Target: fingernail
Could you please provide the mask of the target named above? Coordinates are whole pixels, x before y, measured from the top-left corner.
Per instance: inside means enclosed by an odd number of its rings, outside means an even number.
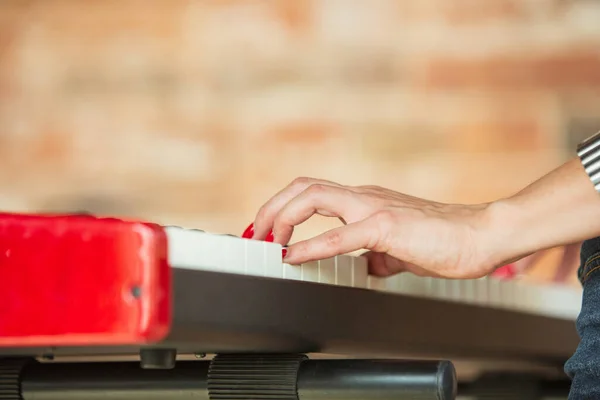
[[[251,223],[242,234],[242,238],[251,239],[253,238],[254,234],[254,225],[255,224]]]
[[[283,262],[288,263],[290,259],[292,254],[288,248],[283,248],[282,251],[283,258]]]
[[[267,235],[265,239],[265,241],[269,242],[273,242],[274,240],[274,235],[272,229]]]

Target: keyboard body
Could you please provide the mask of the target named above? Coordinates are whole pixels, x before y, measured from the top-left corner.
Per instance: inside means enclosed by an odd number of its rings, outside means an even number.
[[[48,216],[1,214],[0,219],[0,278],[5,284],[0,297],[0,355],[73,355],[134,354],[146,348],[174,349],[183,354],[241,352],[316,353],[374,357],[431,357],[535,361],[559,365],[574,352],[578,342],[574,321],[580,307],[581,295],[576,289],[528,284],[487,278],[467,281],[423,278],[404,273],[390,278],[369,277],[364,258],[344,255],[299,266],[282,264],[281,245],[176,227],[163,227],[152,223],[86,216]]]
[[[430,298],[522,312],[572,320],[576,318],[580,310],[581,292],[572,288],[555,285],[539,285],[517,281],[500,280],[489,277],[467,280],[420,277],[409,273],[399,274],[390,277],[380,278],[368,274],[367,260],[360,256],[343,255],[295,266],[283,263],[281,255],[282,246],[275,243],[243,239],[228,235],[221,235],[175,227],[165,227],[169,245],[169,264],[182,269],[210,271],[324,284],[328,285],[373,290],[387,293]]]

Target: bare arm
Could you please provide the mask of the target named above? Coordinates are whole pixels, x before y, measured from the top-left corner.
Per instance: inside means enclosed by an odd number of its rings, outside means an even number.
[[[578,158],[574,158],[509,198],[497,201],[490,206],[490,212],[493,216],[490,222],[496,239],[502,243],[507,257],[514,257],[557,246],[575,243],[600,235],[600,197],[583,168]]]

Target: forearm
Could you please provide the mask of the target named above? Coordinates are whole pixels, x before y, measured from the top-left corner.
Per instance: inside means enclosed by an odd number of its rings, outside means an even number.
[[[502,242],[503,252],[510,257],[526,255],[536,251],[562,245],[579,242],[600,235],[600,198],[578,158],[573,159],[541,178],[513,196],[494,203],[490,206],[490,219],[495,236]]]

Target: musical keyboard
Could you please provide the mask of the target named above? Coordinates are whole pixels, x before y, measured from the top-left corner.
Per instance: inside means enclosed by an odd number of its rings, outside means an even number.
[[[282,263],[282,246],[276,243],[239,238],[235,236],[210,233],[199,230],[170,226],[165,228],[169,244],[169,264],[178,268],[257,276],[279,279],[283,279],[380,291],[388,293],[438,299],[448,301],[469,303],[485,307],[504,309],[571,320],[577,317],[581,304],[581,291],[575,288],[548,284],[523,283],[517,280],[507,281],[488,277],[467,280],[420,277],[409,273],[405,273],[383,278],[369,275],[366,257],[342,255],[297,266]]]
[[[142,348],[175,349],[179,354],[236,352],[321,353],[373,356],[481,357],[541,361],[560,364],[571,355],[579,341],[573,324],[581,303],[579,290],[492,279],[458,280],[423,278],[406,273],[386,278],[369,277],[364,257],[345,255],[297,266],[283,264],[281,245],[232,236],[145,222],[77,215],[36,215],[0,214],[0,332],[0,355],[134,354]]]

